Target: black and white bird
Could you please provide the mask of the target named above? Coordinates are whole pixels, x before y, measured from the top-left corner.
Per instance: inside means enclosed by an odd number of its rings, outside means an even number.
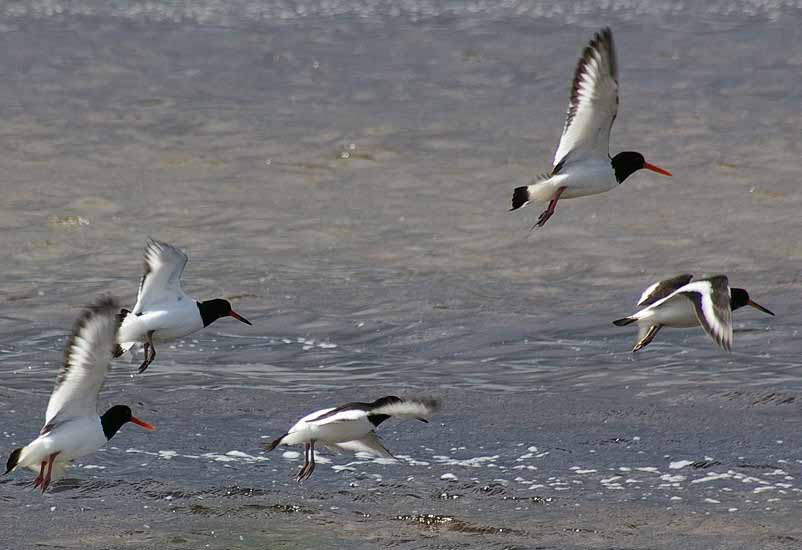
[[[621,326],[637,323],[639,328],[638,341],[632,351],[637,352],[651,342],[662,327],[685,328],[701,325],[707,334],[724,350],[730,351],[732,344],[732,311],[748,305],[770,315],[774,315],[771,311],[751,300],[747,290],[740,288],[729,288],[727,276],[720,275],[691,282],[693,274],[682,274],[653,284],[643,292],[637,304],[643,308],[631,316],[613,321],[614,325]]]
[[[280,445],[293,445],[304,444],[304,463],[296,478],[299,482],[309,479],[315,468],[314,447],[317,442],[333,450],[356,452],[363,451],[386,457],[393,458],[392,454],[383,446],[375,430],[381,423],[391,417],[406,419],[416,419],[426,423],[439,409],[439,402],[431,398],[411,399],[404,399],[394,396],[385,396],[370,403],[356,402],[316,411],[302,418],[283,435],[265,446],[268,453]]]
[[[514,190],[511,210],[515,210],[533,202],[548,203],[547,209],[541,213],[537,222],[532,229],[543,226],[554,213],[558,200],[581,197],[609,191],[624,181],[633,173],[644,168],[666,176],[672,176],[670,172],[647,162],[641,153],[629,151],[619,153],[611,158],[609,154],[609,143],[610,131],[618,110],[618,69],[612,33],[608,27],[596,34],[579,59],[571,89],[571,95],[562,136],[553,161],[553,167],[549,173],[541,175],[532,185],[519,187]]]
[[[152,425],[133,416],[130,407],[116,404],[99,417],[97,410],[98,395],[110,366],[115,347],[119,305],[113,298],[105,297],[84,311],[77,320],[67,344],[65,362],[58,375],[56,384],[48,405],[44,425],[39,436],[25,447],[14,449],[7,462],[5,475],[18,468],[28,468],[38,473],[33,485],[44,492],[52,481],[61,477],[72,459],[93,453],[106,444],[126,422],[131,422],[151,431],[155,429]]]
[[[188,296],[182,288],[181,277],[188,258],[184,252],[169,244],[149,238],[144,255],[144,272],[140,284],[136,304],[131,311],[124,309],[120,311],[122,322],[118,336],[119,347],[115,356],[121,356],[138,342],[144,343],[145,358],[138,371],[142,373],[156,357],[154,342],[165,342],[184,337],[208,326],[221,317],[232,317],[249,325],[253,323],[234,311],[227,300],[216,299],[199,302]]]

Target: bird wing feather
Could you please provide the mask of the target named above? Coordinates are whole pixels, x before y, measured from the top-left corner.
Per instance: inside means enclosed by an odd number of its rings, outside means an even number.
[[[54,390],[49,400],[43,433],[48,431],[59,422],[77,416],[89,416],[97,414],[97,398],[108,371],[116,345],[116,333],[119,323],[118,317],[119,303],[112,297],[103,297],[83,312],[77,320],[66,346],[64,363],[59,372]]]
[[[188,258],[186,254],[175,246],[153,239],[149,239],[144,252],[144,269],[135,306],[131,312],[136,316],[151,307],[164,305],[180,301],[186,297],[181,284],[181,277]]]
[[[616,117],[618,109],[618,73],[616,55],[612,33],[609,28],[605,28],[595,35],[580,57],[575,72],[563,133],[553,161],[555,167],[565,160],[569,153],[583,150],[590,153],[609,155],[609,139],[611,127]]]

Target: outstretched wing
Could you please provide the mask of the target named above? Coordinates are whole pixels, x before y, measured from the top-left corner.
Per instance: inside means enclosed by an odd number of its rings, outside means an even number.
[[[555,168],[569,152],[581,150],[598,154],[609,155],[609,140],[610,130],[618,111],[618,79],[617,62],[612,33],[608,27],[596,34],[579,59],[571,89],[571,95],[564,128],[554,159]]]
[[[721,347],[727,351],[731,350],[733,336],[732,325],[732,314],[730,302],[730,291],[727,276],[721,275],[697,281],[684,286],[677,293],[691,300],[694,306],[697,318],[707,334]]]
[[[97,415],[97,397],[109,368],[113,352],[116,348],[116,332],[118,328],[118,319],[119,305],[116,299],[109,297],[104,297],[82,312],[76,321],[65,351],[65,362],[58,375],[55,388],[49,400],[43,432],[47,431],[58,421],[74,417]]]
[[[328,444],[329,447],[339,451],[347,451],[355,453],[360,452],[365,452],[388,458],[395,458],[395,456],[385,447],[376,433],[372,431],[363,437],[357,440],[353,440]]]
[[[693,278],[693,274],[682,274],[674,277],[657,282],[645,289],[638,301],[637,306],[647,307],[668,296],[680,288],[688,284]]]
[[[144,272],[141,280],[136,304],[131,312],[136,315],[155,305],[164,305],[179,301],[185,297],[181,284],[181,277],[188,258],[186,254],[172,245],[149,238],[144,255]]]
[[[410,398],[402,399],[392,396],[388,396],[379,399],[374,402],[370,411],[370,416],[390,416],[405,419],[417,419],[427,422],[434,414],[440,410],[440,402],[433,398]]]

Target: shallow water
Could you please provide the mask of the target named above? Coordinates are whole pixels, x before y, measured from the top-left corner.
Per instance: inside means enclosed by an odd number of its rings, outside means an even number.
[[[0,305],[0,453],[25,443],[37,433],[70,325],[79,307],[106,291],[133,302],[146,235],[174,242],[190,253],[184,286],[194,297],[229,297],[255,327],[224,319],[193,337],[162,348],[146,375],[134,376],[136,360],[118,363],[103,392],[102,403],[127,403],[160,429],[152,435],[129,426],[44,497],[30,490],[25,472],[0,479],[1,518],[16,527],[0,534],[5,546],[226,548],[299,547],[646,548],[797,548],[800,540],[800,363],[798,289],[800,278],[800,65],[800,3],[727,1],[693,6],[659,2],[318,2],[13,2],[0,7],[1,180],[0,249],[5,263]],[[562,203],[545,229],[529,233],[537,208],[507,213],[511,190],[547,168],[560,133],[574,62],[594,30],[608,23],[615,30],[621,74],[621,107],[612,138],[611,150],[635,149],[675,174],[671,179],[639,172],[611,193]],[[260,446],[311,409],[388,393],[438,395],[446,408],[433,424],[388,423],[380,430],[399,464],[335,455],[301,488],[291,480],[300,462],[293,454],[262,454]],[[723,272],[778,316],[738,310],[734,354],[721,354],[700,330],[664,330],[647,350],[633,357],[634,330],[611,326],[654,279],[683,272]]]

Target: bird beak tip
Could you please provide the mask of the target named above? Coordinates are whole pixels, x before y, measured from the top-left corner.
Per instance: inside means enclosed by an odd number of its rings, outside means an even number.
[[[242,316],[232,310],[229,315],[234,318],[242,322],[251,326],[252,326],[252,323],[248,320]]]
[[[156,427],[153,425],[149,423],[139,419],[135,417],[131,417],[131,422],[149,431],[156,431]]]
[[[772,316],[776,316],[773,312],[757,303],[752,301],[753,300],[749,300],[747,303],[752,307]]]
[[[644,164],[644,168],[650,170],[659,174],[671,177],[674,175],[672,173],[664,169],[650,163],[646,162]]]

